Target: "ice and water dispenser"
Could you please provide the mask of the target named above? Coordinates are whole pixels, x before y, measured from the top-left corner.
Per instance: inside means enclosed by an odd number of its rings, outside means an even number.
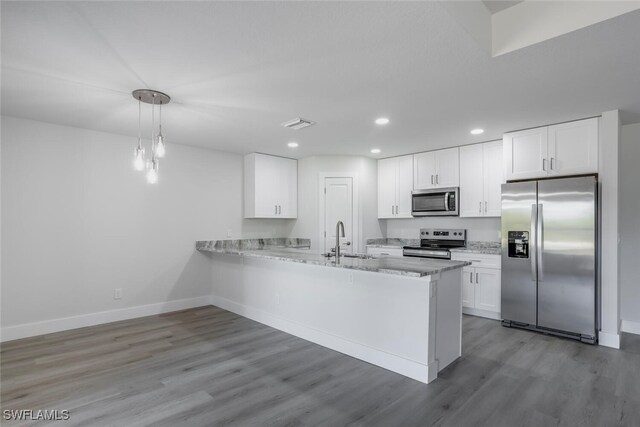
[[[529,231],[508,231],[508,258],[529,258]]]

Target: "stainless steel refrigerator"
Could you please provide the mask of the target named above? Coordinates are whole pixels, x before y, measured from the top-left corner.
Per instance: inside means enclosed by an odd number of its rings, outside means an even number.
[[[520,327],[577,339],[590,343],[597,342],[597,280],[596,271],[597,249],[597,182],[594,176],[578,177],[509,183],[502,185],[502,310],[503,326]]]

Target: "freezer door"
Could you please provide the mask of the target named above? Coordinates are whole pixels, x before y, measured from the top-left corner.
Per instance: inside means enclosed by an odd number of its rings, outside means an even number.
[[[511,183],[502,185],[502,267],[501,314],[503,319],[536,326],[536,280],[535,237],[536,193],[536,182],[523,182],[521,183]]]
[[[538,216],[540,235],[540,257],[538,261],[538,326],[590,336],[595,336],[596,264],[596,183],[595,176],[538,181]]]

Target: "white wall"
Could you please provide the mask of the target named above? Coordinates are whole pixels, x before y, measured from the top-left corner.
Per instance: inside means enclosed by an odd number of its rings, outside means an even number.
[[[640,123],[622,126],[620,177],[620,227],[621,233],[620,264],[621,298],[621,317],[623,321],[623,329],[629,329],[625,326],[635,327],[635,333],[640,333],[640,282],[637,263],[640,258],[640,167]],[[636,325],[626,325],[633,321]]]
[[[376,160],[364,157],[354,156],[314,156],[298,160],[298,219],[291,233],[292,237],[307,238],[311,239],[313,251],[321,249],[319,239],[319,174],[325,172],[330,173],[339,172],[358,173],[359,209],[362,219],[360,223],[360,252],[364,252],[364,241],[368,238],[383,237],[377,218],[377,164]]]
[[[499,233],[501,229],[501,222],[500,218],[471,218],[449,217],[429,217],[425,218],[401,219],[386,220],[386,237],[395,238],[410,238],[415,239],[419,238],[418,232],[420,228],[458,228],[467,230],[467,240],[472,241],[489,241],[500,242]]]
[[[210,259],[194,249],[196,240],[226,238],[229,229],[234,237],[289,236],[294,223],[290,220],[242,220],[242,156],[179,145],[168,145],[167,156],[160,164],[160,181],[156,186],[147,184],[142,173],[132,170],[132,156],[136,140],[130,137],[4,117],[2,121],[1,216],[2,225],[1,320],[3,328],[26,323],[209,295],[211,279]],[[123,288],[123,300],[113,300],[113,288]]]

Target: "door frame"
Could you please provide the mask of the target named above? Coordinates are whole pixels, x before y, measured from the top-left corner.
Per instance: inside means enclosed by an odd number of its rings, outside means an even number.
[[[320,251],[324,249],[325,241],[324,231],[325,221],[325,195],[324,191],[326,178],[352,178],[352,199],[353,207],[352,212],[353,236],[353,253],[360,253],[360,240],[362,221],[361,221],[359,204],[360,205],[358,178],[357,172],[320,172],[318,183],[318,198],[319,216],[318,241],[323,243],[319,247]]]

